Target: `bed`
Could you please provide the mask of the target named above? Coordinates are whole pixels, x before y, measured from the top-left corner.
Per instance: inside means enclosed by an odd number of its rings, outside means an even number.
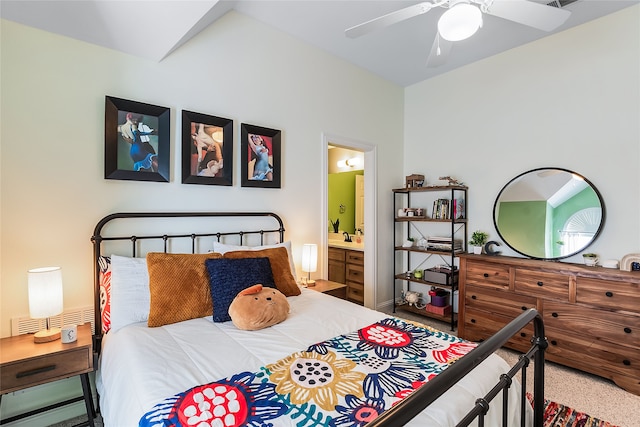
[[[284,239],[284,223],[277,214],[266,212],[174,212],[166,213],[116,213],[99,220],[92,236],[95,271],[95,345],[98,361],[96,383],[104,426],[164,425],[381,426],[415,425],[442,426],[465,425],[542,426],[544,358],[544,328],[539,314],[530,309],[482,344],[469,343],[452,335],[305,288],[283,288],[291,309],[287,318],[279,324],[256,331],[240,330],[224,317],[223,304],[244,280],[217,271],[251,265],[243,270],[255,274],[254,261],[269,257],[275,286],[280,290],[280,278],[296,278],[290,243]],[[535,336],[532,348],[512,368],[494,352],[529,322],[534,322]],[[335,371],[333,387],[300,386],[300,375],[295,377],[295,364],[304,361]],[[513,377],[520,371],[524,377],[530,360],[534,360],[533,409],[525,397],[525,387]],[[371,339],[390,332],[408,339],[399,351]],[[208,313],[203,313],[201,289],[188,288],[196,280],[208,280],[210,295]],[[210,277],[197,270],[203,261],[216,269],[203,269]],[[184,306],[192,307],[191,313],[184,313]]]

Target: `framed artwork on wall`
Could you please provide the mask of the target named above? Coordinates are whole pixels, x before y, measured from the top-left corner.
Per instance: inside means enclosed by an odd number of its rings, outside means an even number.
[[[182,110],[182,183],[189,184],[232,185],[233,171],[233,120],[189,111]]]
[[[169,108],[113,97],[105,96],[105,179],[169,182],[170,178],[170,112]]]
[[[281,131],[279,130],[262,127],[243,123],[241,126],[241,187],[281,188]]]

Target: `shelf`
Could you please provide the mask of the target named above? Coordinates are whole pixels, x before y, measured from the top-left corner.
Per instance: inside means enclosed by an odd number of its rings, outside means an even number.
[[[396,310],[401,310],[413,313],[422,316],[435,319],[441,321],[445,323],[449,323],[453,322],[452,327],[452,331],[456,323],[457,325],[457,313],[453,313],[453,321],[452,319],[452,315],[449,314],[444,316],[439,315],[435,313],[428,312],[424,309],[419,309],[414,306],[410,306],[407,304],[400,305],[396,305]]]
[[[414,221],[431,222],[452,223],[450,222],[457,223],[467,223],[467,218],[451,219],[434,218],[422,216],[415,216],[411,217],[407,216],[408,217],[395,217],[395,222],[409,222]]]
[[[404,280],[416,283],[425,284],[423,285],[431,286],[449,288],[456,288],[458,284],[457,282],[449,285],[427,281],[413,277],[407,277],[406,275],[402,274],[397,274],[396,276],[395,274],[395,279]]]
[[[458,185],[443,185],[441,186],[431,186],[419,187],[403,188],[393,189],[392,191],[395,193],[424,192],[434,191],[457,190],[468,190],[468,186]]]
[[[451,256],[451,251],[433,250],[421,249],[417,247],[411,247],[395,246],[394,250],[398,250],[410,252],[416,252],[428,254],[434,254],[446,256]],[[453,252],[456,256],[460,254],[467,253],[463,250],[458,250]]]

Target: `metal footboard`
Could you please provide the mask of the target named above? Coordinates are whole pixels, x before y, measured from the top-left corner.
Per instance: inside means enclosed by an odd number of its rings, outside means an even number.
[[[502,423],[503,427],[510,427],[507,423],[508,397],[507,392],[512,383],[512,379],[521,369],[522,373],[522,394],[520,403],[521,425],[525,426],[525,405],[528,405],[526,394],[526,371],[530,360],[534,359],[534,382],[533,399],[534,427],[543,427],[544,403],[544,353],[547,346],[542,318],[536,309],[528,309],[495,334],[427,383],[413,392],[402,401],[367,425],[367,427],[395,427],[406,424],[497,350],[529,323],[534,321],[534,336],[532,340],[532,346],[507,373],[501,375],[496,385],[484,396],[478,398],[475,405],[458,424],[458,426],[468,426],[474,419],[478,419],[478,426],[482,427],[491,402],[499,393],[503,393],[503,406]]]

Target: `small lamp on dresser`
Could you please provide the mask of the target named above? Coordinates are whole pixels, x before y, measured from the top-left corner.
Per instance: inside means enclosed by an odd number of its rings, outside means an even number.
[[[308,273],[307,286],[315,286],[315,280],[310,279],[310,272],[316,272],[317,268],[317,244],[304,244],[302,251],[302,271]]]
[[[60,314],[63,310],[63,291],[61,267],[45,267],[33,269],[28,271],[28,284],[29,306],[30,317],[37,319],[46,318],[46,329],[38,331],[34,336],[34,343],[43,343],[53,341],[60,339],[60,328],[51,328],[50,323],[50,317]]]

